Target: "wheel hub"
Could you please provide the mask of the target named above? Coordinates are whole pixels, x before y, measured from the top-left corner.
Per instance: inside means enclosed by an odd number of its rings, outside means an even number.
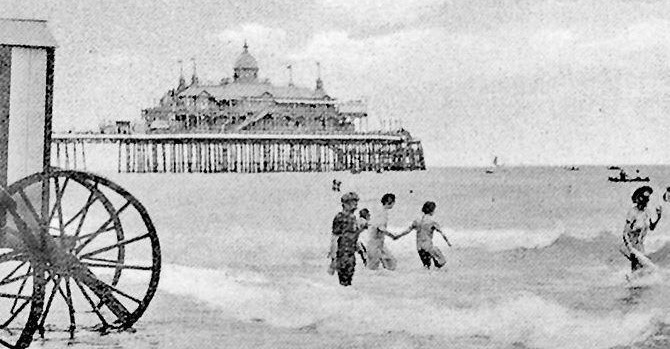
[[[73,236],[69,236],[63,235],[64,236],[59,236],[54,238],[54,241],[59,248],[64,251],[71,252],[73,251],[75,246],[76,246],[77,238]]]
[[[75,240],[71,237],[65,236],[58,236],[46,240],[46,247],[43,251],[41,258],[49,271],[54,274],[62,276],[72,276],[73,273],[81,264],[78,258],[71,253],[73,249]]]

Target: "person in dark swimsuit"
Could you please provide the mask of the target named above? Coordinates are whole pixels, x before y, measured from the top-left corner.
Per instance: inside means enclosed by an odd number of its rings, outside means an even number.
[[[357,208],[359,198],[357,194],[353,192],[345,193],[341,198],[342,210],[333,218],[331,245],[330,253],[331,261],[329,272],[337,271],[340,285],[345,286],[350,286],[355,271],[356,259],[355,255],[358,249],[358,238],[363,229],[358,223],[354,213]]]
[[[623,231],[623,237],[624,245],[627,251],[627,256],[631,262],[631,271],[637,271],[643,267],[637,255],[645,253],[644,240],[648,232],[654,230],[660,219],[662,214],[662,208],[659,206],[656,210],[656,219],[652,220],[652,214],[648,207],[649,198],[653,192],[652,188],[648,186],[643,186],[635,190],[631,198],[634,204],[629,210],[626,216],[626,222]]]
[[[416,231],[416,245],[418,254],[423,265],[426,269],[430,269],[432,263],[438,269],[445,265],[446,261],[440,249],[433,245],[433,235],[435,231],[439,232],[450,248],[451,244],[438,223],[432,218],[435,211],[436,205],[433,201],[428,201],[423,204],[422,210],[423,216],[413,221],[411,225],[407,229],[396,236],[396,239],[408,234],[412,231]]]

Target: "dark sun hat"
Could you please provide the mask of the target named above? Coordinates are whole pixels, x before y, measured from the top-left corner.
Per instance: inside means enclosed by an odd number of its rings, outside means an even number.
[[[341,197],[341,202],[343,203],[353,201],[359,201],[359,196],[354,192],[348,192]]]
[[[637,188],[634,192],[631,197],[631,200],[635,203],[642,197],[647,197],[647,199],[653,193],[653,189],[649,186],[644,186]]]

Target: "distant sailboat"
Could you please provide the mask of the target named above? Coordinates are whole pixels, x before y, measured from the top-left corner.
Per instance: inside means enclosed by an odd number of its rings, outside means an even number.
[[[491,174],[495,173],[495,170],[500,166],[498,163],[498,157],[496,156],[495,155],[492,163],[494,168],[485,170],[485,173]]]

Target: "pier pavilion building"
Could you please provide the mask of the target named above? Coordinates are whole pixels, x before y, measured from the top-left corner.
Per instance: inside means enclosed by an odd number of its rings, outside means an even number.
[[[361,101],[340,102],[327,93],[320,75],[320,70],[313,89],[296,85],[291,82],[285,86],[274,85],[266,79],[259,79],[259,67],[257,61],[249,51],[249,46],[245,43],[242,51],[234,65],[232,78],[224,78],[217,84],[201,84],[196,73],[195,62],[190,84],[187,84],[182,69],[177,86],[164,94],[157,105],[143,110],[142,114],[149,133],[243,133],[247,132],[258,133],[311,134],[356,133],[355,123],[367,118],[366,105]]]
[[[216,84],[201,83],[197,75],[194,63],[192,76],[188,85],[182,70],[176,88],[167,91],[155,106],[142,110],[147,133],[125,132],[130,129],[129,125],[118,123],[109,127],[113,131],[96,134],[67,134],[54,136],[52,151],[55,165],[65,168],[86,168],[86,143],[111,143],[117,145],[117,171],[122,172],[198,172],[202,173],[235,172],[247,173],[297,171],[350,171],[356,173],[363,171],[390,171],[425,170],[425,163],[421,143],[404,130],[391,131],[361,132],[360,126],[368,117],[365,104],[360,101],[340,102],[327,93],[319,72],[313,89],[297,86],[290,81],[287,86],[278,86],[259,78],[259,66],[246,43],[235,63],[232,78],[225,78]]]

